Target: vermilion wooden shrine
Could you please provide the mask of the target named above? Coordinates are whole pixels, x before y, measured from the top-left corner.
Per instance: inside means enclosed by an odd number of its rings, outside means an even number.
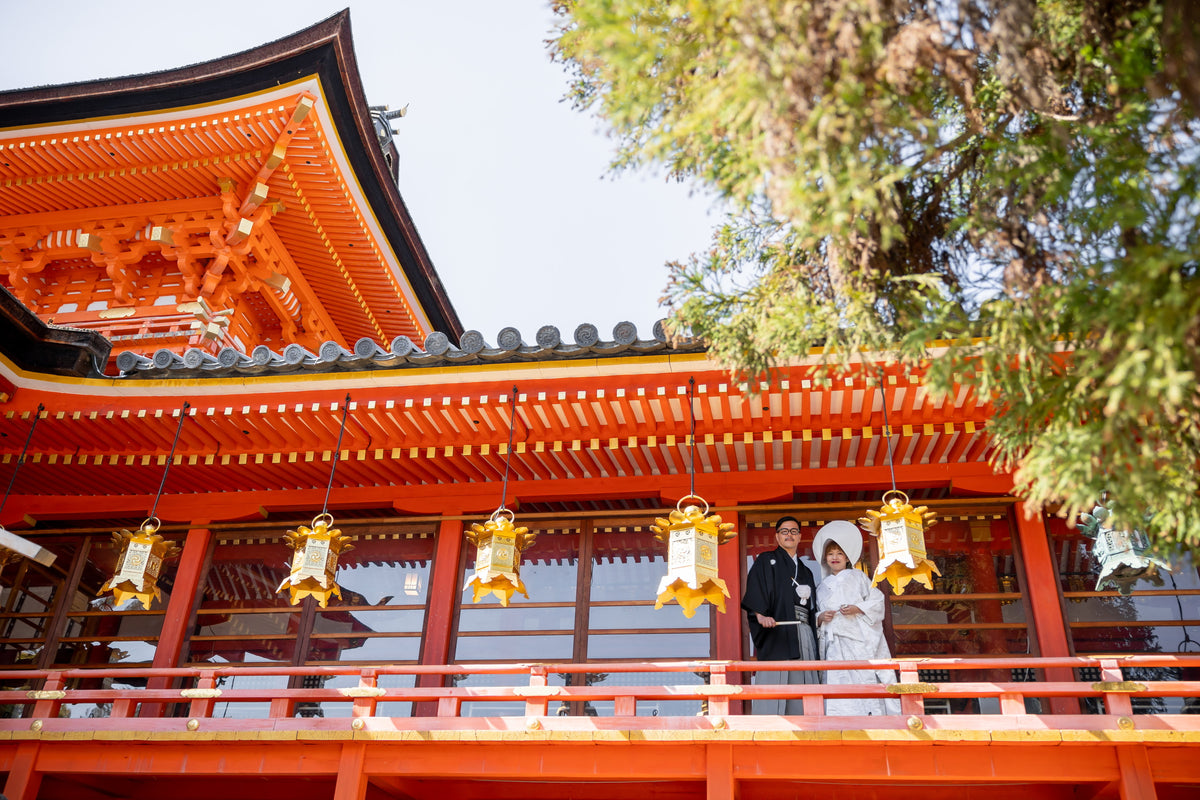
[[[546,326],[527,339],[510,327],[491,340],[459,323],[395,185],[397,155],[385,112],[364,100],[344,13],[284,40],[200,66],[126,79],[0,93],[0,479],[14,483],[0,513],[2,526],[55,555],[50,565],[9,553],[0,572],[0,764],[9,800],[178,797],[497,798],[1011,798],[1184,798],[1200,792],[1197,567],[1184,561],[1161,587],[1141,583],[1129,597],[1097,590],[1088,543],[1067,521],[1026,511],[988,460],[988,404],[965,388],[943,399],[882,358],[832,380],[791,364],[775,383],[744,392],[707,358],[703,346],[620,324],[609,337],[586,323],[568,337]],[[942,574],[933,587],[889,596],[888,635],[899,683],[889,686],[758,686],[741,614],[652,608],[665,554],[648,527],[690,490],[692,416],[696,490],[740,532],[717,552],[735,607],[749,559],[774,546],[772,520],[787,512],[802,519],[807,544],[820,523],[858,517],[891,487],[885,409],[900,489],[942,515],[926,543]],[[507,506],[538,535],[521,568],[530,598],[472,603],[462,590],[476,559],[462,532],[497,509],[508,466]],[[280,537],[320,513],[329,487],[328,511],[356,545],[339,562],[340,600],[291,606],[278,590],[292,556]],[[162,567],[162,599],[147,608],[100,590],[117,566],[112,532],[137,527],[156,502],[163,533],[181,552]],[[824,715],[823,698],[845,693],[900,695],[901,716],[858,718]],[[802,694],[803,716],[751,716],[750,698]],[[329,489],[343,411],[348,419]],[[838,664],[794,663],[796,669],[838,669]]]

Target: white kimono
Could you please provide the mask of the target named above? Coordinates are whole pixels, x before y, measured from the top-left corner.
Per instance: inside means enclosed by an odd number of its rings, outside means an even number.
[[[823,611],[839,609],[843,605],[855,605],[864,613],[854,615],[836,614],[832,620],[819,627],[821,659],[829,661],[859,661],[873,659],[887,659],[891,656],[882,631],[886,599],[881,592],[872,586],[868,577],[858,569],[847,567],[836,575],[830,574],[822,580],[818,588],[818,608]],[[825,706],[827,715],[867,715],[900,714],[899,699],[846,698],[826,700]],[[825,683],[833,685],[844,684],[897,683],[894,670],[827,670]]]

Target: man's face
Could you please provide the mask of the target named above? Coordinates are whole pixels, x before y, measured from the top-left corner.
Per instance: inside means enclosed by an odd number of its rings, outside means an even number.
[[[786,550],[791,554],[794,554],[798,548],[800,540],[800,529],[796,522],[786,521],[776,531],[776,536],[778,545]]]

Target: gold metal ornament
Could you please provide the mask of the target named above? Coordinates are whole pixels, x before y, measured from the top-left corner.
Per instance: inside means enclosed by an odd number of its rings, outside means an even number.
[[[1152,553],[1149,540],[1143,531],[1120,519],[1111,506],[1104,501],[1095,506],[1091,514],[1081,514],[1078,530],[1092,540],[1092,554],[1098,566],[1098,577],[1094,591],[1101,591],[1115,589],[1123,596],[1129,596],[1134,584],[1143,579],[1156,586],[1163,586],[1162,571],[1173,571],[1169,564]]]
[[[737,535],[735,524],[722,522],[720,515],[708,515],[709,505],[702,497],[690,495],[680,499],[668,518],[657,518],[651,528],[658,540],[668,544],[667,573],[660,582],[655,608],[659,609],[672,598],[678,601],[686,617],[691,618],[699,606],[706,600],[716,606],[720,612],[725,613],[725,598],[730,596],[725,582],[718,577],[716,548]],[[684,500],[699,500],[704,506],[702,511],[696,504],[683,507]]]
[[[507,607],[514,593],[519,592],[528,599],[528,594],[519,573],[522,551],[536,541],[536,533],[530,533],[528,527],[514,527],[515,516],[512,510],[502,507],[493,512],[486,524],[473,524],[464,536],[476,547],[475,574],[463,589],[473,589],[472,603],[477,603],[490,593],[495,595],[503,607]]]
[[[296,606],[307,596],[315,597],[322,609],[327,607],[330,595],[335,595],[341,600],[341,590],[335,581],[339,555],[352,549],[352,537],[333,527],[334,521],[331,515],[324,513],[314,518],[311,528],[303,526],[284,535],[285,542],[294,550],[289,576],[281,583],[276,592],[282,592],[286,587],[289,591],[289,603]]]
[[[927,557],[924,535],[925,530],[937,523],[937,514],[924,506],[912,507],[906,493],[893,489],[883,494],[881,510],[867,509],[866,516],[859,519],[859,524],[862,529],[879,539],[880,559],[872,580],[873,586],[885,579],[891,584],[896,595],[901,595],[909,582],[914,580],[932,590],[931,574],[941,574],[935,563]]]
[[[163,563],[167,559],[178,555],[179,549],[175,543],[167,541],[157,533],[161,525],[157,518],[151,517],[144,521],[137,531],[122,530],[112,534],[113,543],[121,547],[113,576],[99,589],[100,596],[110,591],[114,594],[114,604],[119,607],[132,597],[138,599],[143,607],[149,611],[153,599],[161,600],[161,591],[157,585]]]

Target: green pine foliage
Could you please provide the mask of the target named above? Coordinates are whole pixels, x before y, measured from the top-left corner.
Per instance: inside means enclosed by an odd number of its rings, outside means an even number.
[[[672,265],[665,297],[676,332],[702,337],[735,374],[757,380],[790,360],[819,354],[830,370],[845,368],[863,352],[928,369],[927,384],[937,391],[968,383],[996,409],[990,428],[998,467],[1015,470],[1019,491],[1032,506],[1052,506],[1073,519],[1105,492],[1160,545],[1200,545],[1197,466],[1200,455],[1200,277],[1197,273],[1200,160],[1200,11],[1188,0],[690,0],[561,0],[553,52],[572,74],[571,100],[601,116],[615,137],[617,169],[655,165],[716,190],[729,212],[708,250]]]

